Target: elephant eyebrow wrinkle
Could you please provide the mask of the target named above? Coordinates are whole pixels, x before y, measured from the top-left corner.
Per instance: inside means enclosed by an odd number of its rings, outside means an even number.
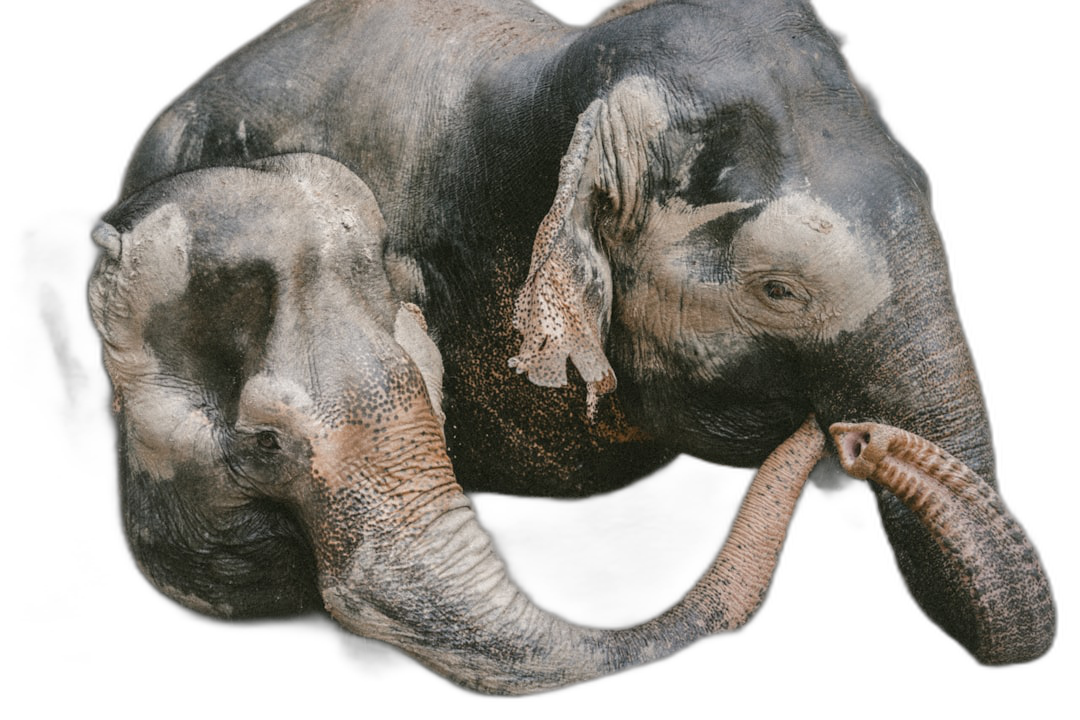
[[[765,207],[765,203],[759,203],[726,213],[695,228],[676,245],[686,250],[683,260],[687,267],[691,279],[701,282],[720,284],[726,284],[734,281],[734,260],[733,239],[744,224],[757,217]]]

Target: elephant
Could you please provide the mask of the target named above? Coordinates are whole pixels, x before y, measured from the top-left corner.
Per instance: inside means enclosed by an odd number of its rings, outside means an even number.
[[[334,158],[369,184],[388,225],[387,276],[394,295],[421,308],[444,361],[445,441],[457,480],[465,490],[574,498],[621,488],[684,453],[731,466],[758,466],[812,415],[849,471],[868,480],[910,594],[930,618],[984,664],[1025,662],[1045,654],[1055,635],[1056,611],[1039,555],[999,497],[986,405],[954,303],[944,248],[932,213],[928,177],[892,136],[869,98],[853,81],[836,42],[805,0],[636,0],[614,8],[588,27],[566,27],[525,1],[315,0],[221,62],[165,109],[137,145],[120,192],[125,199],[174,174],[299,150]],[[897,475],[911,454],[901,436],[932,447],[918,474]]]
[[[788,522],[807,477],[823,451],[825,438],[817,424],[809,420],[770,457],[752,484],[722,551],[709,571],[676,607],[639,627],[600,631],[571,625],[533,605],[510,580],[453,473],[443,434],[441,357],[419,308],[393,296],[384,252],[389,232],[368,186],[346,167],[323,156],[290,153],[249,163],[188,171],[152,184],[111,211],[92,234],[101,254],[88,288],[93,319],[101,336],[120,434],[123,516],[130,547],[143,574],[164,594],[195,611],[222,618],[267,617],[301,612],[321,604],[347,629],[400,647],[445,676],[469,688],[494,693],[520,693],[558,687],[665,656],[704,635],[737,628],[755,611],[769,584]]]

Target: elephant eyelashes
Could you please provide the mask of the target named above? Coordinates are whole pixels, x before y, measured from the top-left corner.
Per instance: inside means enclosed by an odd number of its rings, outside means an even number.
[[[262,431],[256,434],[256,445],[262,450],[271,452],[275,452],[281,450],[281,445],[276,433],[269,431]]]
[[[256,476],[262,477],[268,472],[275,472],[282,457],[282,445],[278,434],[272,430],[262,430],[258,431],[239,431],[238,436],[239,443],[233,448],[234,452],[230,459],[230,467],[238,476],[252,478]]]
[[[785,285],[776,281],[771,281],[762,286],[767,297],[773,300],[795,299],[795,294]]]
[[[810,295],[802,288],[784,281],[773,279],[768,279],[761,284],[760,289],[765,304],[771,309],[782,312],[793,312],[805,308],[811,300]]]

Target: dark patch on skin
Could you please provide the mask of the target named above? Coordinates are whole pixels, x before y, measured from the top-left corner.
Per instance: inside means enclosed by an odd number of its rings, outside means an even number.
[[[628,416],[664,447],[673,447],[713,462],[742,467],[758,466],[813,411],[806,384],[808,369],[795,343],[763,335],[723,359],[710,353],[711,346],[724,344],[720,336],[681,347],[659,348],[654,356],[657,365],[644,372],[632,363],[638,337],[615,324],[610,339],[611,357],[620,379],[619,394]],[[711,370],[703,377],[702,368],[707,363]]]
[[[183,295],[173,301],[161,304],[151,310],[145,338],[167,373],[205,387],[230,423],[235,420],[239,396],[244,380],[258,370],[261,354],[274,321],[277,287],[276,271],[267,261],[249,261],[231,266],[195,271]]]
[[[238,618],[288,615],[320,608],[321,602],[317,588],[314,554],[301,528],[283,507],[269,500],[252,500],[231,509],[213,508],[214,498],[203,468],[178,467],[172,479],[164,480],[131,468],[125,433],[121,434],[122,511],[132,552],[144,573],[163,591],[187,605],[219,617]]]
[[[691,167],[686,183],[672,193],[693,207],[717,203],[739,201],[753,201],[771,198],[782,180],[782,158],[779,152],[779,135],[775,121],[763,110],[750,103],[725,106],[698,125],[683,131],[698,139],[702,147]],[[667,199],[662,191],[658,197],[663,204]]]
[[[687,266],[688,280],[717,284],[726,284],[735,280],[733,239],[743,225],[759,216],[766,206],[762,203],[751,207],[725,214],[696,228],[675,246],[686,248],[683,261]]]
[[[249,123],[246,119],[236,124],[225,118],[215,117],[209,119],[201,147],[201,164],[207,164],[210,158],[230,157],[238,164],[273,154],[274,150],[273,138],[260,123]]]

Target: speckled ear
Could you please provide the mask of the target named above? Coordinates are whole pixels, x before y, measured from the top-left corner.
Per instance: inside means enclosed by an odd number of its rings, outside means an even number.
[[[441,427],[445,422],[442,388],[444,371],[441,353],[428,333],[428,326],[420,308],[413,303],[401,302],[395,318],[394,333],[395,341],[407,352],[423,377],[434,413]]]
[[[559,387],[567,384],[566,360],[570,360],[588,386],[588,412],[594,413],[599,395],[615,390],[616,377],[602,349],[612,308],[611,269],[603,247],[632,242],[645,221],[649,165],[663,154],[662,136],[670,124],[669,96],[659,82],[647,76],[631,76],[612,86],[605,97],[596,100],[580,115],[571,142],[562,160],[555,198],[536,235],[528,278],[517,298],[513,321],[524,337],[518,354],[509,364],[537,385]],[[603,197],[602,216],[595,200]],[[602,228],[604,238],[597,237],[596,228]]]
[[[563,387],[568,383],[566,365],[568,357],[587,384],[590,410],[594,409],[597,397],[614,389],[616,385],[615,375],[603,351],[603,339],[610,317],[612,289],[609,265],[592,231],[589,204],[596,187],[596,129],[604,108],[604,101],[596,100],[580,117],[569,147],[562,160],[557,191],[552,206],[540,226],[535,239],[529,275],[516,300],[513,323],[523,337],[518,355],[510,359],[510,365],[538,386]]]

